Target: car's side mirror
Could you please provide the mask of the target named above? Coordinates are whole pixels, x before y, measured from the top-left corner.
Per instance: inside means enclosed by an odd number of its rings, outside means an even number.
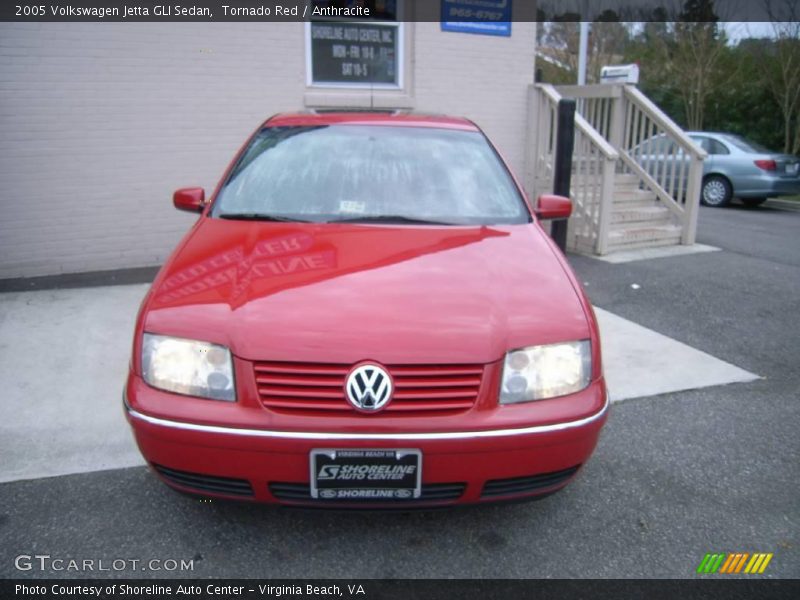
[[[205,195],[204,188],[194,187],[192,188],[183,188],[174,192],[173,197],[173,203],[176,209],[191,212],[202,212],[205,206]]]
[[[562,196],[545,194],[538,197],[536,205],[535,212],[539,219],[544,220],[561,219],[565,219],[569,218],[572,212],[572,204],[570,199]]]

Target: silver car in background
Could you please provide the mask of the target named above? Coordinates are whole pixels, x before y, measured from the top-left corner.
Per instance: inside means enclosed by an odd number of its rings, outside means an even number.
[[[705,132],[687,132],[688,136],[709,155],[704,162],[701,195],[701,203],[708,206],[719,207],[726,206],[736,196],[747,206],[758,206],[770,197],[800,194],[800,160],[795,156],[773,152],[760,145],[733,134]],[[665,163],[688,160],[682,152],[667,136],[659,135],[642,142],[636,149],[634,153],[638,162],[649,171],[653,171],[658,164],[669,173],[688,173],[688,169],[680,169]],[[675,181],[674,189],[686,189]]]

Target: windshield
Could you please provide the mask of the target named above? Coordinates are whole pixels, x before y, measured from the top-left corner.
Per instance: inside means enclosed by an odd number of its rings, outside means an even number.
[[[255,136],[226,181],[214,206],[213,216],[325,222],[340,220],[374,222],[430,222],[442,224],[508,224],[530,222],[530,216],[510,175],[482,133],[417,127],[336,125],[309,127],[267,127]]]
[[[760,144],[751,141],[736,135],[726,134],[723,138],[744,152],[760,154],[771,154],[773,152]]]

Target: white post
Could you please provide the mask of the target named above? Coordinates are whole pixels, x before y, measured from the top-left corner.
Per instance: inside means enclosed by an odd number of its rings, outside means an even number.
[[[609,137],[608,140],[615,150],[621,151],[625,136],[626,121],[626,98],[622,84],[614,85],[612,97],[612,107],[610,113]]]
[[[682,227],[681,244],[686,245],[690,245],[695,244],[698,213],[698,208],[701,190],[703,163],[703,158],[692,155],[690,165],[684,210]]]
[[[587,56],[588,48],[589,22],[585,21],[580,21],[580,28],[579,50],[578,77],[577,85],[586,85],[586,80]]]
[[[602,165],[600,207],[599,205],[598,220],[597,239],[595,245],[595,253],[601,256],[605,255],[608,251],[609,234],[613,208],[613,198],[616,163],[614,159],[605,158]]]

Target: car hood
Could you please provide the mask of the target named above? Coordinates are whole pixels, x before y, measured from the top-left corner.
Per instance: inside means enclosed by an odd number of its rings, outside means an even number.
[[[499,360],[508,349],[589,337],[588,319],[572,282],[538,225],[442,227],[244,222],[202,218],[157,277],[145,306],[144,325],[145,331],[225,344],[239,357],[252,360],[352,363],[367,359],[390,363],[486,363]]]

